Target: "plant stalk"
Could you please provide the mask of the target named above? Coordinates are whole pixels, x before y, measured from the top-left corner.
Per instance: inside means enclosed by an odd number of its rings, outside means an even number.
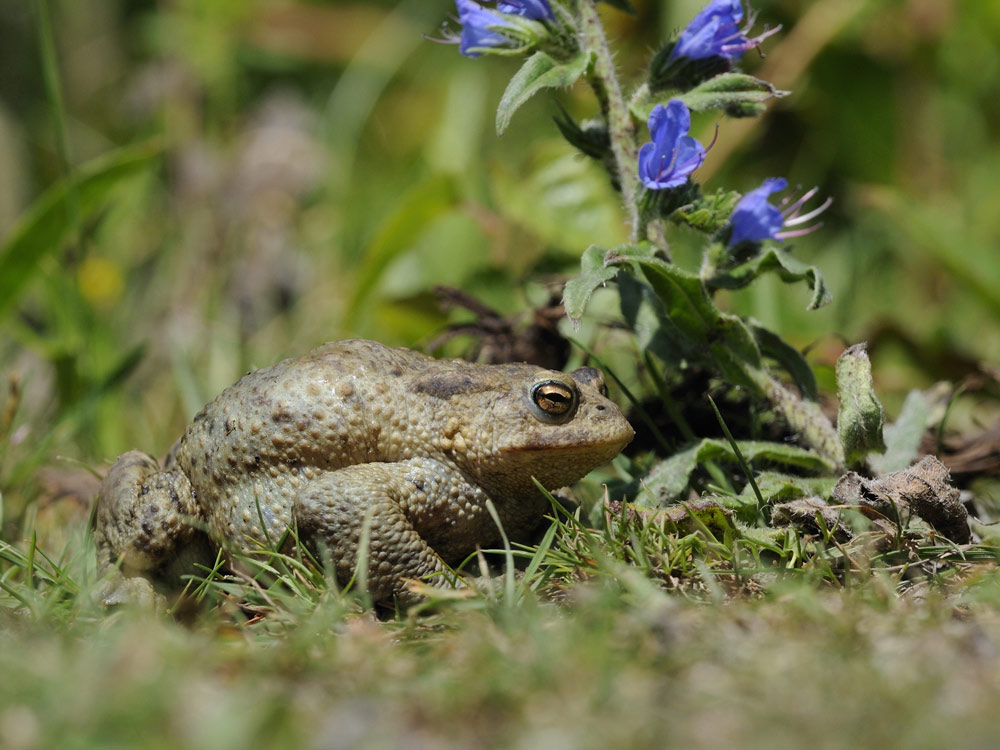
[[[755,379],[763,394],[799,435],[804,442],[818,453],[833,462],[839,472],[845,465],[845,454],[838,433],[817,403],[801,398],[769,375],[762,372]]]
[[[640,222],[637,201],[638,189],[637,154],[634,125],[623,96],[607,41],[594,0],[579,0],[579,11],[582,24],[582,46],[594,54],[593,72],[589,77],[589,82],[601,104],[607,122],[611,147],[617,170],[618,179],[630,227],[630,242],[637,242],[640,231]]]

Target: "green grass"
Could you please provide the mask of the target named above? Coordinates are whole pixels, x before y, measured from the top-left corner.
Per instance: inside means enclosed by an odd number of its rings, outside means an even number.
[[[807,572],[727,575],[709,562],[672,568],[675,593],[596,547],[596,534],[568,521],[559,527],[536,570],[513,584],[514,601],[502,586],[475,598],[442,596],[421,611],[377,618],[349,594],[338,594],[293,558],[270,558],[254,582],[230,576],[208,584],[206,601],[173,617],[127,608],[106,612],[90,600],[95,580],[84,541],[59,564],[4,548],[4,596],[0,610],[0,743],[5,747],[217,747],[274,746],[583,747],[716,747],[736,744],[749,747],[889,747],[992,746],[1000,737],[991,708],[1000,697],[1000,576],[993,567],[968,566],[943,577],[880,570],[844,587]],[[690,535],[672,540],[674,554],[693,549]]]
[[[906,565],[843,565],[849,551],[789,531],[782,540],[711,528],[691,518],[686,530],[653,514],[623,511],[598,530],[583,522],[579,514],[561,514],[539,545],[493,556],[502,573],[478,592],[442,592],[407,612],[373,612],[360,594],[338,590],[320,562],[305,554],[285,555],[264,549],[193,577],[187,599],[165,614],[127,607],[106,610],[96,603],[92,544],[81,532],[55,560],[36,547],[0,546],[0,744],[4,747],[217,747],[274,746],[583,747],[802,747],[887,747],[992,746],[1000,737],[990,706],[1000,699],[1000,573],[991,562],[922,563],[913,554]],[[517,556],[522,569],[515,574],[508,561]],[[980,546],[965,557],[989,557]]]

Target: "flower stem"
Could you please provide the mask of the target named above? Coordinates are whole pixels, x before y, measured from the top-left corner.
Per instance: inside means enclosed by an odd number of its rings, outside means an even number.
[[[802,441],[821,455],[833,462],[838,471],[843,469],[845,462],[844,450],[837,432],[830,421],[824,414],[817,403],[801,398],[769,375],[760,370],[754,380],[764,395],[785,419],[790,427],[799,434]]]
[[[594,54],[593,74],[588,79],[599,101],[607,121],[612,152],[615,160],[618,178],[630,227],[630,240],[636,242],[640,231],[637,198],[638,189],[637,156],[635,141],[635,128],[621,91],[611,54],[597,10],[595,0],[579,0],[579,9],[582,26],[583,47]]]

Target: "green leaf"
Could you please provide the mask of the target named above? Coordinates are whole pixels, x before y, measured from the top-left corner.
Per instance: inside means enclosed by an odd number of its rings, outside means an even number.
[[[817,477],[805,477],[795,476],[775,471],[765,471],[756,476],[757,486],[766,504],[788,501],[806,497],[818,496],[828,501],[831,499],[834,486],[840,478],[835,476]],[[751,488],[748,484],[743,490],[740,496],[747,503],[756,503],[756,499]]]
[[[354,293],[347,307],[345,325],[349,327],[392,260],[415,244],[422,233],[438,219],[457,204],[457,195],[454,180],[449,176],[439,174],[414,187],[399,202],[395,212],[384,221],[363,252],[363,261],[354,284]]]
[[[919,456],[921,439],[932,421],[933,404],[921,390],[912,390],[907,396],[897,420],[884,428],[884,438],[886,449],[884,453],[873,453],[868,458],[869,465],[878,476],[908,468]]]
[[[743,505],[731,497],[713,496],[665,507],[654,509],[639,502],[626,504],[624,512],[636,514],[646,522],[659,525],[668,530],[683,534],[689,534],[701,530],[707,530],[718,538],[722,538],[727,534],[732,534],[737,531],[732,518],[733,510],[739,516],[744,510]]]
[[[634,332],[638,346],[643,351],[648,351],[658,356],[663,363],[680,364],[690,360],[699,362],[705,360],[705,352],[698,342],[685,335],[664,313],[663,305],[651,286],[637,275],[623,272],[616,279],[620,300],[621,312],[629,328]]]
[[[769,83],[748,75],[739,73],[723,73],[712,78],[677,97],[693,111],[703,111],[715,109],[722,109],[732,116],[753,116],[762,111],[766,100],[786,96],[789,92],[779,90]]]
[[[591,62],[593,53],[585,50],[565,62],[559,62],[543,52],[537,52],[527,59],[523,65],[510,81],[498,105],[496,124],[497,135],[502,135],[508,127],[511,117],[518,108],[533,95],[543,88],[566,87],[570,86],[584,73]]]
[[[719,310],[698,277],[666,262],[657,256],[647,242],[636,246],[624,246],[616,257],[607,256],[604,261],[631,265],[644,274],[655,295],[650,302],[643,293],[622,295],[622,311],[626,321],[639,320],[646,306],[652,306],[662,325],[652,335],[646,334],[647,349],[668,363],[684,364],[683,358],[671,357],[671,348],[678,348],[692,360],[715,368],[729,383],[747,388],[753,393],[770,401],[806,443],[816,448],[839,464],[842,460],[841,444],[832,426],[815,401],[801,399],[772,378],[765,370],[760,349],[747,324],[737,316]],[[619,278],[619,288],[625,288],[625,275]],[[787,358],[789,353],[778,351]]]
[[[818,400],[818,389],[814,372],[800,351],[786,342],[779,336],[754,320],[749,320],[748,325],[762,353],[776,361],[792,378],[800,392],[806,399],[813,401]]]
[[[592,120],[583,125],[577,123],[560,102],[555,101],[561,113],[553,119],[560,132],[567,141],[582,153],[592,158],[602,161],[613,159],[609,134],[606,123],[602,121]]]
[[[708,362],[705,349],[698,341],[688,336],[667,316],[663,302],[653,288],[636,268],[633,273],[622,273],[616,279],[620,300],[621,312],[626,322],[635,335],[637,343],[642,350],[651,352],[660,358],[662,362],[682,365],[688,361]]]
[[[565,286],[563,301],[567,314],[574,326],[578,325],[587,304],[595,289],[603,285],[618,273],[619,268],[605,264],[606,249],[596,245],[592,245],[584,251],[581,261],[581,274],[568,281]]]
[[[714,234],[728,223],[734,208],[741,197],[740,193],[719,188],[714,194],[704,195],[693,203],[682,207],[675,211],[672,218],[678,222],[682,222],[701,232],[710,235]]]
[[[737,458],[733,449],[727,441],[719,439],[704,439],[697,444],[672,456],[656,465],[647,476],[645,484],[659,504],[668,504],[682,498],[689,484],[691,475],[698,466],[710,460],[722,460],[736,462]],[[821,456],[808,450],[787,444],[762,441],[737,441],[745,459],[751,463],[764,461],[814,473],[826,473],[834,471],[833,464]],[[756,498],[751,501],[756,509]]]
[[[875,451],[885,453],[886,449],[882,432],[884,417],[883,411],[874,389],[870,364],[865,343],[848,347],[837,360],[836,373],[840,406],[838,418],[838,432],[847,463],[851,465],[861,464],[869,452]]]
[[[757,389],[757,381],[748,370],[761,370],[762,364],[760,352],[750,331],[739,317],[722,311],[714,304],[698,277],[656,257],[654,248],[647,242],[637,246],[619,246],[614,256],[609,252],[606,263],[634,263],[641,268],[663,306],[663,313],[683,335],[697,343],[719,369],[723,376],[738,384]]]
[[[45,256],[59,251],[74,229],[74,213],[82,221],[88,220],[106,204],[114,191],[124,181],[150,165],[162,153],[162,145],[158,140],[120,149],[104,155],[82,166],[71,175],[50,187],[28,210],[0,245],[0,317],[10,310],[27,284],[38,270],[40,262]],[[69,210],[74,203],[76,211]]]
[[[832,301],[832,296],[825,284],[822,274],[818,268],[807,264],[794,257],[782,248],[769,246],[762,253],[746,263],[729,270],[717,270],[715,274],[704,281],[709,288],[722,288],[733,289],[745,287],[762,273],[770,271],[777,273],[780,278],[787,283],[806,280],[812,288],[812,298],[807,306],[808,310],[818,309]]]

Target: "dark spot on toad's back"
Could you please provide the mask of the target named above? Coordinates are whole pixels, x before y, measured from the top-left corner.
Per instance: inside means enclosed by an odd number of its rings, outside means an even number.
[[[571,373],[572,377],[579,383],[588,383],[598,385],[604,382],[603,376],[600,371],[590,367],[581,367]]]
[[[412,388],[413,392],[425,394],[438,399],[447,400],[456,395],[484,391],[484,385],[481,381],[473,378],[468,373],[461,372],[457,373],[436,373],[419,379]]]

